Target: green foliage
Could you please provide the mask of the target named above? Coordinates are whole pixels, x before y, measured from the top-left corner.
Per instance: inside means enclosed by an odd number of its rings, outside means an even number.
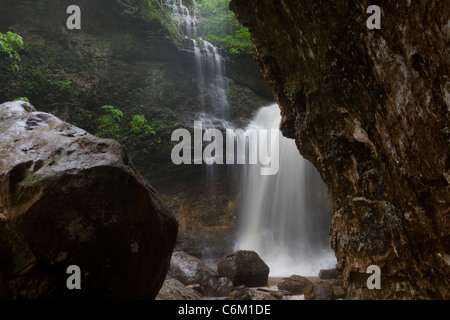
[[[8,31],[6,34],[0,33],[0,61],[2,60],[6,60],[6,64],[9,65],[10,70],[14,71],[18,69],[18,64],[20,61],[20,56],[18,52],[23,49],[24,45],[23,38],[19,35]],[[6,67],[3,64],[4,62],[2,61],[2,67]]]
[[[5,33],[7,34],[0,33],[0,91],[2,91],[4,85],[8,80],[11,76],[15,75],[19,68],[20,57],[19,52],[24,48],[24,43],[22,37],[9,31]]]
[[[113,106],[106,105],[101,107],[102,109],[106,111],[106,114],[100,116],[98,120],[99,124],[98,127],[98,131],[96,135],[100,137],[104,137],[113,138],[119,133],[120,129],[119,125],[123,117],[123,112],[119,110],[114,108]]]
[[[64,88],[68,88],[72,86],[72,81],[70,80],[65,80],[61,82],[60,81],[60,86]]]
[[[250,34],[247,28],[241,26],[236,18],[234,13],[229,9],[230,0],[203,0],[201,6],[201,15],[205,18],[205,22],[202,28],[201,36],[206,40],[212,43],[219,48],[226,51],[232,55],[236,54],[249,53],[253,53],[253,45],[250,39]]]
[[[229,8],[230,0],[196,0],[201,17],[200,30],[200,36],[204,39],[210,42],[223,51],[233,55],[247,53],[253,54],[253,45],[250,39],[250,34],[247,28],[242,27],[237,20],[234,13]],[[151,19],[159,20],[175,44],[179,44],[184,37],[177,22],[172,18],[171,14],[164,9],[161,0],[123,0],[119,2],[123,7],[123,12],[134,15],[138,13]],[[182,2],[192,13],[194,9],[192,1],[186,0]]]
[[[144,115],[127,115],[118,109],[111,106],[107,105],[100,108],[105,112],[98,119],[97,136],[114,139],[120,142],[128,149],[132,151],[131,157],[133,157],[139,153],[147,153],[149,147],[153,148],[157,148],[157,145],[161,143],[161,138],[157,136],[157,132],[163,129],[163,124],[161,120],[157,120],[150,122],[146,119]]]
[[[29,103],[30,102],[28,98],[26,97],[19,97],[14,100],[15,101],[24,101]]]
[[[118,2],[123,8],[123,12],[130,15],[134,15],[138,14],[143,17],[146,17],[152,19],[159,20],[163,27],[165,27],[160,31],[164,30],[168,32],[173,42],[177,45],[182,40],[183,36],[178,29],[178,26],[176,22],[163,8],[161,0],[123,0]]]
[[[142,133],[155,135],[155,131],[149,125],[146,119],[143,115],[133,115],[131,121],[129,125],[132,133]]]

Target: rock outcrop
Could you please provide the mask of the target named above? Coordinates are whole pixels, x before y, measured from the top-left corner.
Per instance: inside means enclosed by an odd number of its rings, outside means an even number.
[[[319,1],[232,0],[231,5],[241,23],[249,28],[257,51],[255,56],[281,107],[282,119],[281,128],[285,136],[294,138],[302,155],[313,163],[328,186],[335,214],[330,229],[331,245],[337,256],[337,268],[342,270],[348,298],[401,299],[450,299],[450,267],[447,258],[450,252],[450,110],[449,53],[450,28],[448,22],[450,3],[443,1],[378,1],[381,11],[381,30],[369,30],[366,25],[370,1]],[[382,290],[368,290],[366,286],[366,271],[369,265],[379,265],[382,273]]]
[[[30,104],[23,102],[8,102],[0,106],[0,299],[98,298],[103,299],[154,299],[161,287],[169,267],[171,254],[176,242],[178,226],[177,222],[150,184],[136,172],[120,145],[112,140],[100,139],[49,114],[35,111]],[[81,270],[81,290],[69,290],[65,284],[69,276],[66,272],[69,265],[78,265]]]
[[[256,252],[252,251],[240,250],[232,254],[228,255],[220,260],[217,265],[217,272],[220,277],[225,277],[231,280],[234,286],[247,285],[245,286],[254,287],[263,286],[267,285],[269,272],[269,268]]]

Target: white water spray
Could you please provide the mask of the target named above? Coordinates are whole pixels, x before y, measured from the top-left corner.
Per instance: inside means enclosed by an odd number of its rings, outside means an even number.
[[[273,152],[279,148],[280,156],[279,172],[273,176],[260,176],[260,165],[246,165],[243,174],[242,202],[237,245],[237,249],[256,251],[269,266],[271,270],[271,276],[288,276],[294,274],[306,276],[317,276],[320,269],[334,267],[336,262],[335,256],[329,245],[328,227],[331,219],[330,211],[326,207],[316,203],[311,199],[317,187],[324,189],[323,183],[312,165],[301,157],[294,140],[285,138],[280,135],[279,141],[275,141],[270,147]],[[251,128],[277,129],[281,120],[280,111],[276,104],[269,107],[261,108],[251,124]]]

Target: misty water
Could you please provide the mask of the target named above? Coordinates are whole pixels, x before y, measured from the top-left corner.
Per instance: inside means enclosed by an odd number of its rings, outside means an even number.
[[[328,234],[331,215],[330,209],[322,202],[327,197],[316,197],[317,190],[327,190],[320,177],[313,166],[302,158],[293,140],[285,138],[280,135],[280,140],[270,144],[271,155],[279,149],[279,172],[272,176],[264,176],[260,174],[261,165],[248,164],[242,166],[242,182],[235,187],[242,189],[240,210],[237,212],[238,232],[235,249],[256,251],[269,266],[271,276],[288,276],[292,274],[300,274],[306,276],[315,276],[321,268],[333,268],[336,262],[334,254],[330,247]],[[226,92],[225,69],[224,59],[216,47],[200,37],[198,28],[199,18],[196,2],[193,0],[193,10],[185,6],[182,0],[166,0],[164,4],[191,44],[196,67],[199,104],[202,110],[197,115],[197,119],[202,121],[203,129],[234,129],[233,124],[228,121],[230,115],[229,104]],[[260,108],[249,127],[251,129],[278,129],[281,118],[278,104]],[[206,192],[214,192],[214,164],[206,168],[210,185]],[[268,141],[264,141],[264,148],[268,147]],[[204,252],[209,251],[205,247]]]
[[[246,165],[243,172],[241,209],[239,213],[239,227],[237,243],[237,249],[256,251],[269,266],[271,270],[271,276],[285,276],[295,274],[310,276],[316,275],[320,269],[334,267],[336,260],[333,252],[330,248],[328,234],[331,215],[330,209],[320,201],[327,198],[317,197],[316,190],[327,190],[315,168],[307,161],[302,158],[293,140],[284,137],[280,134],[279,141],[265,140],[263,146],[272,153],[279,152],[279,172],[275,175],[260,175],[260,165]],[[279,106],[275,104],[260,109],[248,128],[255,129],[278,129],[281,119]]]

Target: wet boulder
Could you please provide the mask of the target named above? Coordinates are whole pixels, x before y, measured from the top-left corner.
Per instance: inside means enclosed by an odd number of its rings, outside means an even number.
[[[185,285],[189,285],[198,284],[204,289],[208,286],[208,283],[211,278],[217,277],[216,273],[210,268],[205,265],[201,260],[182,251],[177,251],[172,254],[169,275],[178,280]]]
[[[293,275],[281,281],[281,282],[277,284],[278,289],[287,291],[293,294],[299,294],[299,295],[303,294],[304,289],[307,285],[312,284],[312,282],[306,278],[298,275]]]
[[[249,287],[265,286],[268,282],[269,268],[256,252],[240,250],[221,259],[219,262],[217,267],[219,276],[228,278],[232,281],[234,286],[245,285]]]
[[[121,146],[113,140],[100,139],[49,114],[36,111],[30,104],[20,101],[0,104],[0,202],[2,206],[0,224],[0,299],[98,298],[105,299],[152,299],[156,297],[168,271],[172,251],[175,245],[178,229],[178,223],[152,186],[135,170]],[[79,266],[82,290],[68,290],[66,283],[68,277],[67,270],[70,265]]]
[[[155,300],[201,300],[201,295],[193,289],[187,287],[179,281],[173,278],[169,279],[166,279]]]
[[[219,277],[217,277],[209,279],[208,284],[205,290],[205,294],[206,296],[217,297],[226,297],[230,295],[234,288],[233,284],[229,278],[223,277],[217,278]]]
[[[252,300],[252,293],[250,289],[245,285],[242,285],[235,287],[229,297],[229,300]]]

